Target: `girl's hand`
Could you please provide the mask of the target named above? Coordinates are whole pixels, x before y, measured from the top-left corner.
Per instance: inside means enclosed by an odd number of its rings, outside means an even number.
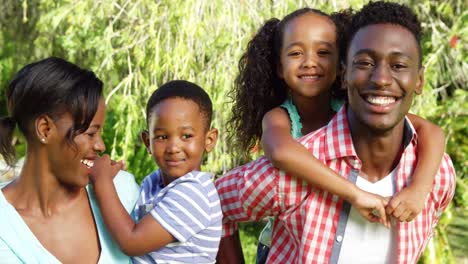
[[[96,184],[96,182],[107,181],[112,181],[119,171],[120,170],[126,167],[124,161],[114,161],[110,159],[109,155],[106,154],[101,157],[98,157],[94,162],[93,166],[90,170],[90,178],[93,184]]]
[[[393,197],[388,204],[386,208],[386,212],[401,222],[407,222],[411,221],[420,213],[424,206],[427,195],[424,191],[413,189],[411,185],[402,190]]]
[[[371,193],[361,190],[360,189],[354,200],[350,201],[352,206],[367,220],[370,222],[378,222],[390,229],[390,220],[385,211],[385,207],[387,206],[389,199],[376,194]]]

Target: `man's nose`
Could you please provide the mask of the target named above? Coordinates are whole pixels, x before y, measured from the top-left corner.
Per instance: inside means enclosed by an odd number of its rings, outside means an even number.
[[[393,78],[391,72],[390,66],[384,63],[379,63],[381,64],[377,64],[372,74],[371,79],[371,80],[377,87],[382,88],[386,87],[390,85],[391,85]]]

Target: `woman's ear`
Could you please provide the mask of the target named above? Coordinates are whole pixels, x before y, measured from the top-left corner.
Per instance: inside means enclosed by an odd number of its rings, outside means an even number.
[[[148,153],[151,154],[152,154],[150,140],[150,136],[148,131],[146,130],[145,130],[141,132],[140,137],[144,144],[146,148]]]
[[[206,133],[205,144],[205,150],[206,152],[210,152],[215,146],[218,138],[218,131],[216,128],[212,128]]]
[[[48,143],[54,130],[55,126],[55,125],[52,119],[47,115],[42,115],[38,117],[37,117],[35,121],[35,127],[36,137],[41,143],[46,144]]]

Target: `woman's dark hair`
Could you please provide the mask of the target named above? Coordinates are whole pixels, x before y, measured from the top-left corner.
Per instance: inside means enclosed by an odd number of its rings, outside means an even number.
[[[55,120],[65,113],[69,113],[73,120],[73,125],[66,134],[66,139],[69,144],[74,146],[73,140],[75,136],[87,130],[97,110],[102,91],[103,84],[93,72],[79,67],[60,58],[52,57],[24,66],[13,78],[6,89],[7,103],[9,117],[0,118],[0,152],[9,166],[13,165],[15,158],[14,148],[12,144],[12,137],[15,126],[18,125],[19,130],[23,133],[27,140],[31,139],[33,132],[31,124],[39,116],[46,115]]]
[[[287,87],[283,80],[277,76],[277,71],[282,45],[283,33],[288,23],[292,20],[305,14],[312,13],[318,14],[328,18],[336,25],[337,41],[337,49],[341,48],[342,44],[341,34],[344,29],[345,24],[342,20],[349,17],[343,13],[336,13],[331,16],[319,10],[308,8],[303,8],[290,13],[281,20],[274,18],[268,20],[259,30],[253,38],[248,44],[246,52],[241,57],[238,64],[239,74],[236,78],[233,88],[228,94],[233,103],[232,113],[227,123],[228,141],[232,149],[243,158],[247,157],[249,152],[258,142],[262,135],[262,121],[263,117],[267,112],[283,103],[287,97],[288,91]],[[333,97],[344,98],[345,94],[341,88],[341,79],[337,76],[336,80],[331,89]],[[337,67],[339,70],[339,62]]]

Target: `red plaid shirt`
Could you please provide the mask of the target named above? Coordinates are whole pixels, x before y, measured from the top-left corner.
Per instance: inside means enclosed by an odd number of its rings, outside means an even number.
[[[337,262],[349,212],[349,204],[336,196],[313,187],[273,167],[267,158],[263,157],[230,171],[215,182],[220,196],[224,220],[223,236],[231,235],[236,229],[236,222],[260,220],[268,216],[277,216],[273,229],[272,244],[267,263],[330,263]],[[424,249],[431,236],[441,214],[452,199],[455,188],[455,171],[448,155],[444,155],[439,172],[435,179],[432,190],[421,213],[411,222],[397,223],[398,232],[397,263],[415,263]],[[328,125],[298,140],[321,161],[341,175],[354,182],[361,169],[362,165],[354,150],[346,115],[346,107],[343,107]],[[411,124],[406,119],[405,124],[404,142],[405,148],[396,171],[396,193],[405,187],[410,180],[417,161],[416,152],[417,137]],[[363,254],[369,254],[363,249]]]

